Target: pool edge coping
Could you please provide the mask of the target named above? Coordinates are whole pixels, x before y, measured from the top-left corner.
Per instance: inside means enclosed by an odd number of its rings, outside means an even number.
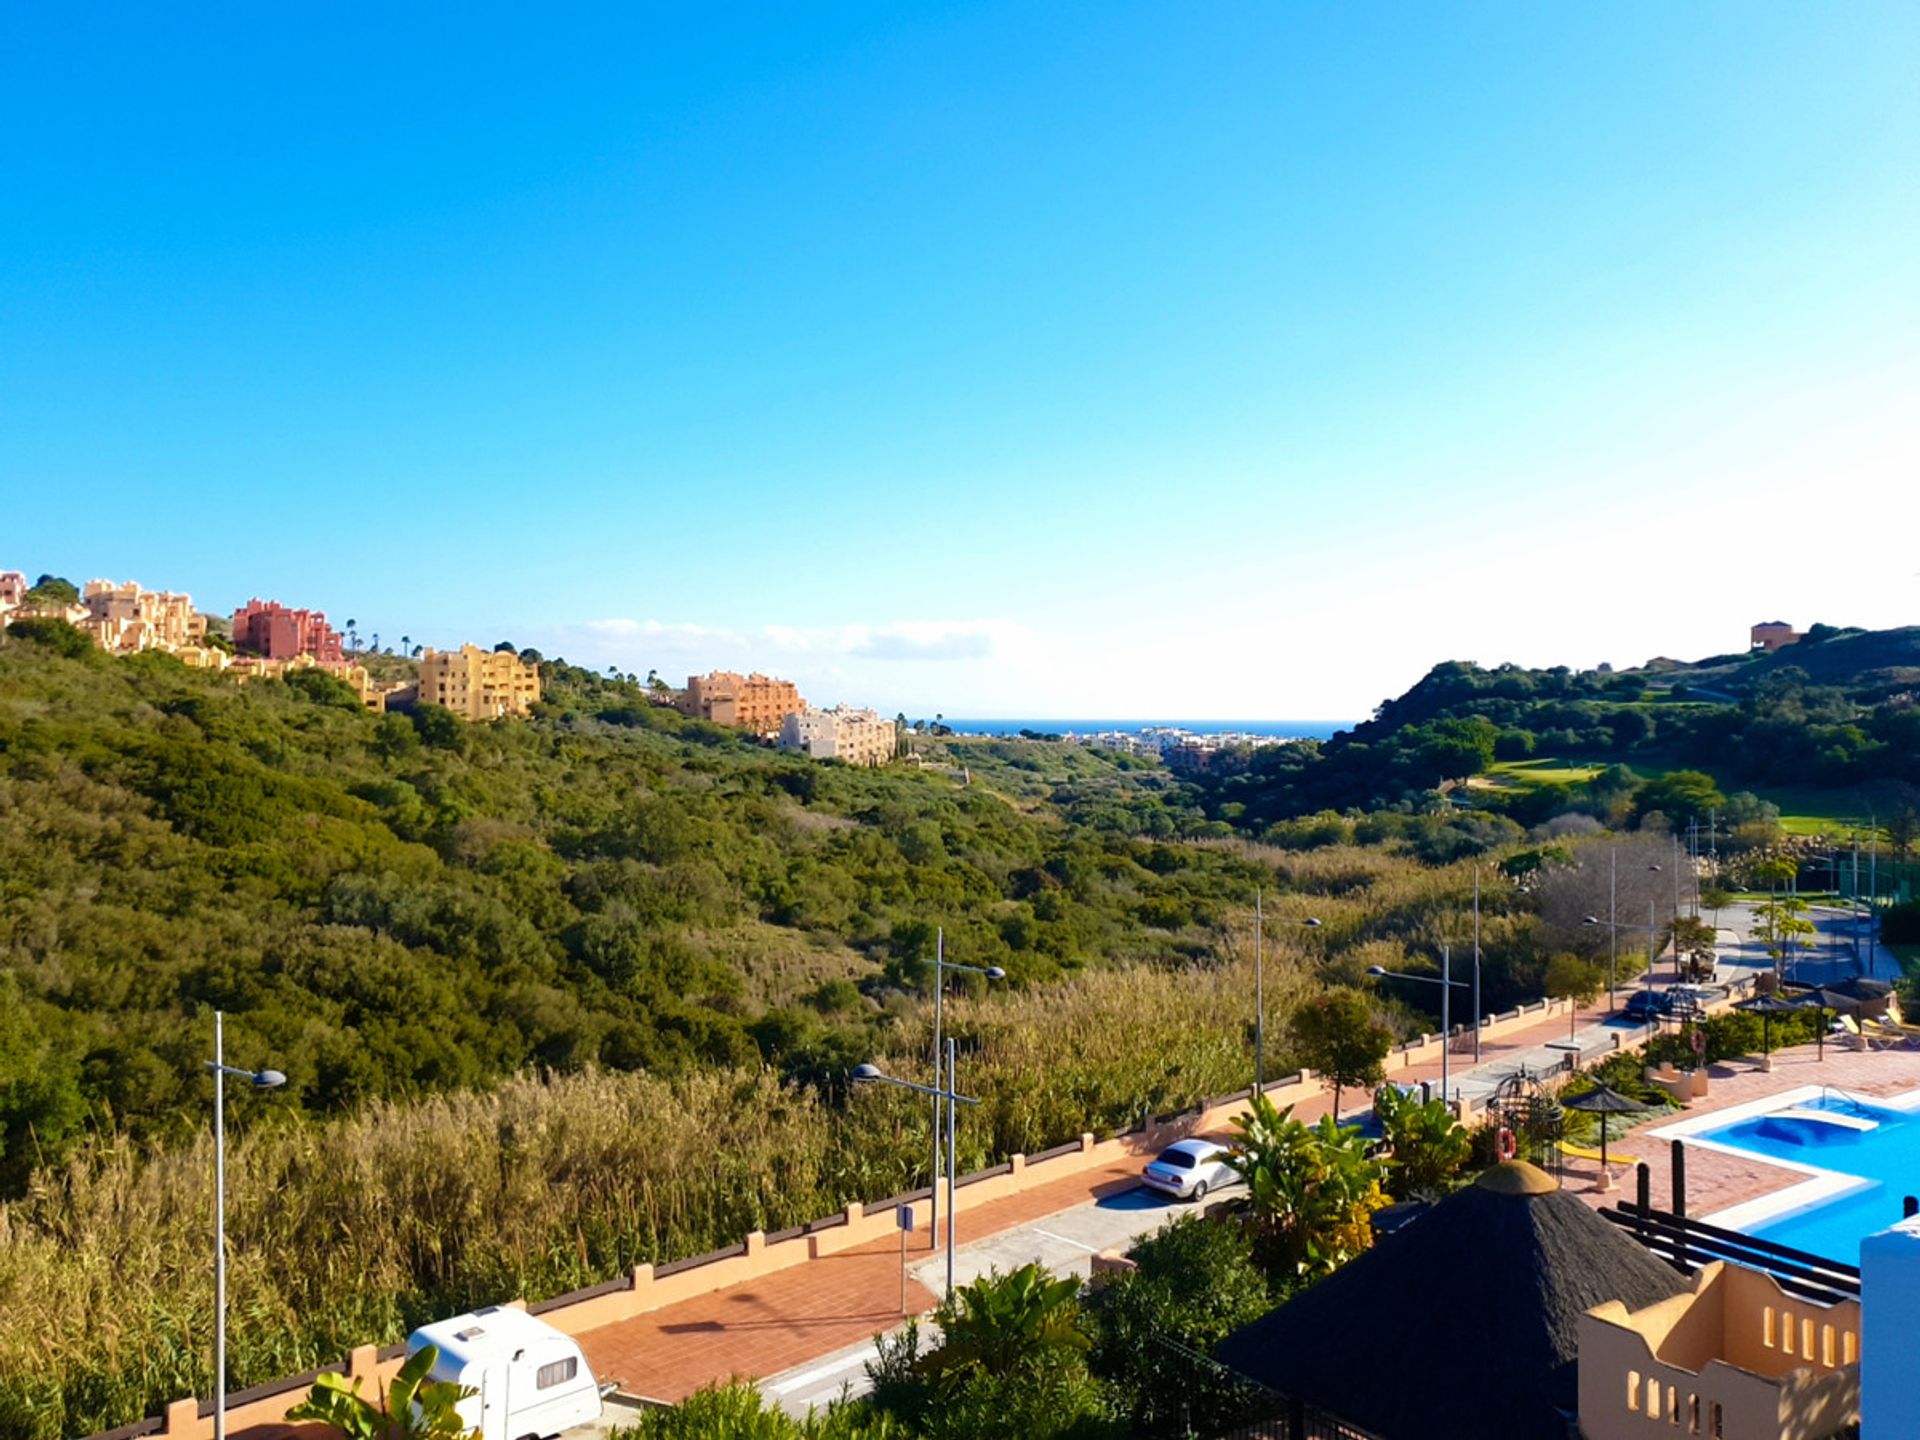
[[[1649,1138],[1681,1141],[1699,1148],[1805,1175],[1807,1179],[1710,1213],[1701,1222],[1739,1231],[1826,1203],[1882,1182],[1842,1171],[1775,1156],[1701,1137],[1706,1134],[1835,1092],[1861,1103],[1895,1111],[1920,1113],[1920,1087],[1887,1097],[1858,1095],[1835,1085],[1805,1084],[1694,1117],[1662,1124],[1645,1132]]]

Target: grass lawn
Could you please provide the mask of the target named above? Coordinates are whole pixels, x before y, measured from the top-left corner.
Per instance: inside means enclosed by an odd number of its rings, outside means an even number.
[[[1539,757],[1526,760],[1496,762],[1487,775],[1497,785],[1522,788],[1551,783],[1572,784],[1587,781],[1600,772],[1605,766],[1570,759],[1566,760],[1549,757]]]
[[[1909,976],[1920,977],[1920,944],[1909,943],[1905,944],[1888,943],[1885,947],[1891,951]]]

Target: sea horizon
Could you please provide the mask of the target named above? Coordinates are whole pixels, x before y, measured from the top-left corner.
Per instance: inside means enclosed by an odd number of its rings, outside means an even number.
[[[1361,722],[1354,720],[1258,720],[1118,719],[946,718],[940,722],[960,734],[995,736],[1017,735],[1022,729],[1049,734],[1073,733],[1082,735],[1112,732],[1133,733],[1150,728],[1183,729],[1198,734],[1241,734],[1327,740],[1337,731],[1349,729]]]

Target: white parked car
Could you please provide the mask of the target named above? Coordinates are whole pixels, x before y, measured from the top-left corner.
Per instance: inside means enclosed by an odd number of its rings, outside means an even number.
[[[1226,1162],[1227,1148],[1214,1142],[1200,1139],[1188,1139],[1177,1142],[1161,1152],[1143,1171],[1143,1180],[1148,1186],[1181,1199],[1200,1201],[1211,1191],[1232,1183],[1240,1177]]]

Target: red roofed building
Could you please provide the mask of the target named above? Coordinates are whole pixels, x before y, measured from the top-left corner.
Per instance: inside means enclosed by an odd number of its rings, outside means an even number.
[[[324,666],[344,664],[341,636],[328,625],[324,612],[288,608],[277,602],[255,599],[232,615],[232,639],[237,650],[279,660],[290,660],[305,653]]]

